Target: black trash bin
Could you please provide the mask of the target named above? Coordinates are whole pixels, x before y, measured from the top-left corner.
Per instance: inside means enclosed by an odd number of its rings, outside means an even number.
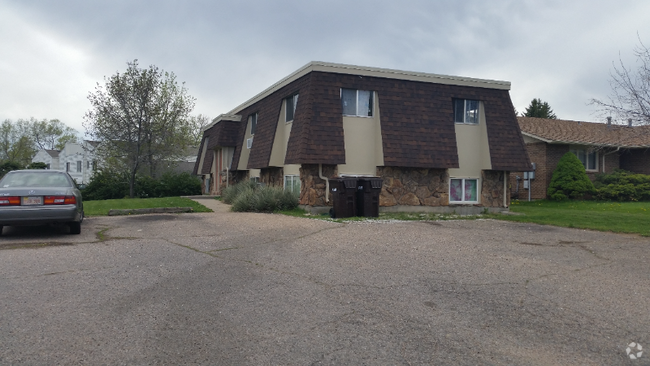
[[[377,177],[370,177],[368,178],[359,178],[357,184],[357,215],[364,217],[379,217],[379,198],[382,187],[382,179]]]
[[[337,218],[352,217],[356,216],[357,212],[356,200],[357,182],[357,178],[334,178],[329,180],[330,184],[330,190],[332,197],[333,207],[330,213],[332,218]]]

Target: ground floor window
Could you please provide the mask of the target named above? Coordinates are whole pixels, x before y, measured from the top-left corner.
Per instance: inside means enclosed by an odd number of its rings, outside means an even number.
[[[289,190],[297,194],[300,194],[301,184],[300,179],[298,175],[285,175],[284,178],[284,188],[285,190]]]
[[[598,153],[595,151],[591,151],[587,149],[575,148],[571,148],[570,152],[576,155],[581,162],[585,168],[585,170],[592,171],[598,171]]]
[[[450,181],[450,192],[449,196],[450,202],[474,203],[478,203],[478,179],[474,178],[452,178]]]

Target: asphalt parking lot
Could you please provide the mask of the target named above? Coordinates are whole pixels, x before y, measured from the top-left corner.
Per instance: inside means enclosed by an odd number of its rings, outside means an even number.
[[[489,220],[422,222],[338,223],[265,214],[231,213],[222,208],[213,213],[88,218],[82,225],[82,235],[68,235],[56,228],[5,228],[0,247],[0,364],[131,364],[284,365],[650,365],[650,353],[630,347],[639,358],[631,361],[626,351],[631,342],[650,347],[650,238]]]

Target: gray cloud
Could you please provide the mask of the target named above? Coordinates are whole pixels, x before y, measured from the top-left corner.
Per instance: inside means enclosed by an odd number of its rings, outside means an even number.
[[[0,0],[0,93],[0,118],[58,118],[81,131],[81,119],[89,106],[86,97],[96,83],[126,67],[126,62],[138,58],[142,67],[151,64],[175,73],[197,99],[196,112],[214,116],[226,112],[309,61],[315,60],[512,81],[511,97],[521,112],[534,97],[550,102],[559,118],[594,121],[593,108],[585,104],[591,97],[604,98],[609,92],[608,77],[612,62],[620,57],[633,66],[632,49],[637,42],[637,35],[650,42],[645,16],[650,12],[650,3],[627,0],[616,2],[602,1],[468,1],[464,2],[407,0],[385,3],[373,1],[221,1],[58,1]]]

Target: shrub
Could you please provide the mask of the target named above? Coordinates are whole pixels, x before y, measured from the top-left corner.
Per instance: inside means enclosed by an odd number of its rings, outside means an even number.
[[[118,199],[123,198],[129,194],[128,177],[126,173],[107,168],[95,171],[90,181],[82,191],[83,200],[95,200]]]
[[[596,190],[596,197],[601,200],[626,201],[646,201],[650,200],[650,175],[636,174],[622,170],[618,170],[610,174],[602,174],[597,176],[595,184]]]
[[[10,171],[17,170],[19,170],[23,168],[20,164],[11,161],[7,161],[7,162],[0,164],[0,178],[4,177],[4,175]]]
[[[548,190],[548,195],[551,199],[559,201],[569,199],[577,199],[584,198],[586,194],[594,193],[595,189],[593,184],[586,175],[585,169],[580,161],[574,154],[569,152],[562,156],[553,174]]]
[[[252,191],[258,187],[258,184],[252,181],[244,181],[233,185],[231,185],[224,189],[221,196],[223,202],[229,204],[233,204],[236,197],[240,195],[242,191],[246,190],[249,187]]]
[[[47,164],[43,162],[31,162],[27,167],[27,169],[47,169]]]
[[[135,185],[135,196],[141,198],[166,197],[201,194],[201,183],[198,178],[188,173],[165,173],[160,179],[156,179],[143,175],[137,175]],[[90,182],[82,192],[84,200],[95,200],[118,199],[129,195],[128,177],[128,173],[124,172],[120,172],[110,169],[103,169],[95,172]]]
[[[227,188],[222,195],[222,201],[226,203],[232,203],[232,210],[238,212],[272,212],[280,210],[290,210],[298,207],[298,195],[289,191],[286,191],[279,187],[273,187],[261,186],[254,182],[249,181],[247,182],[242,182]]]
[[[181,173],[166,173],[159,179],[158,193],[161,197],[178,196],[197,195],[201,195],[201,182],[198,177],[186,172]]]

